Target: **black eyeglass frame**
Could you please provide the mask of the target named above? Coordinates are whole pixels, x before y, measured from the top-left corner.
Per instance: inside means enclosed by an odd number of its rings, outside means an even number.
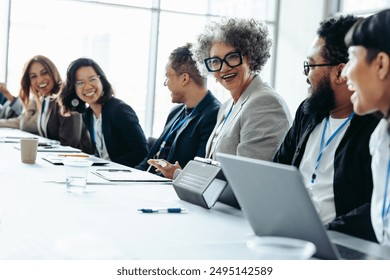
[[[243,62],[243,55],[241,51],[240,50],[237,50],[227,53],[223,59],[222,59],[218,57],[217,56],[204,59],[205,64],[208,71],[211,72],[217,72],[221,70],[224,62],[230,67],[233,68],[238,66],[242,64]],[[229,62],[225,59],[229,56],[233,54],[238,54],[240,59],[240,62],[237,64],[233,66],[229,64]],[[220,62],[221,63],[219,69],[211,69],[208,64],[209,60],[210,61],[214,59],[218,59]]]
[[[304,61],[303,64],[304,69],[304,73],[307,77],[310,71],[310,67],[314,67],[331,66],[336,66],[340,64],[341,63],[332,63],[316,64],[310,64],[306,61]]]

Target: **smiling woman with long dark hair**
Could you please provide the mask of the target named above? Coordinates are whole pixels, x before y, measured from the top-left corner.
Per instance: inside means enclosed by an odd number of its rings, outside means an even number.
[[[145,136],[135,112],[128,104],[114,97],[113,89],[101,67],[94,60],[87,58],[79,58],[71,63],[67,71],[67,77],[63,88],[59,97],[63,115],[70,114],[73,110],[83,114],[84,122],[88,129],[91,135],[94,152],[97,156],[128,166],[133,167],[142,161],[147,154],[148,150]]]

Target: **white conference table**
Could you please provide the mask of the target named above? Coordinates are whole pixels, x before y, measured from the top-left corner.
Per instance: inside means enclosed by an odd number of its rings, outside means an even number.
[[[248,260],[257,258],[256,254],[246,247],[246,242],[255,236],[242,211],[217,202],[215,206],[209,210],[186,202],[179,199],[170,183],[111,183],[91,173],[88,178],[87,192],[83,194],[71,194],[66,191],[64,165],[54,165],[42,159],[47,153],[39,151],[36,164],[25,164],[21,162],[19,150],[15,148],[16,143],[0,143],[0,260],[30,260],[34,259],[49,260],[85,259],[96,260],[102,259],[121,260],[127,259],[182,260],[230,260]],[[381,255],[381,247],[377,244],[335,232],[329,232],[332,240]],[[149,214],[139,213],[138,208],[159,208],[180,207],[187,208],[189,213],[157,213]],[[5,136],[25,137],[31,135],[18,130],[0,128],[0,137]],[[107,167],[118,167],[116,163],[110,163]],[[92,170],[103,167],[92,166]]]
[[[90,173],[86,193],[80,195],[68,193],[65,186],[64,166],[53,165],[42,158],[47,152],[39,152],[35,165],[21,163],[20,151],[15,148],[16,143],[0,143],[0,259],[255,259],[255,255],[246,247],[246,241],[252,237],[253,233],[242,212],[226,205],[218,203],[211,211],[185,202],[179,199],[170,183],[110,183]],[[142,214],[136,209],[153,207],[181,207],[189,209],[188,213],[175,214],[171,213],[162,213]],[[0,136],[27,136],[27,134],[18,130],[0,129]],[[104,167],[116,166],[113,162]],[[93,166],[92,169],[101,168]]]

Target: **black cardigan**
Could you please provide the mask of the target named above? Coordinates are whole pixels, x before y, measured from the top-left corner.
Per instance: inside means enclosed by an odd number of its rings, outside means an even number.
[[[334,181],[333,185],[336,214],[336,218],[327,225],[328,229],[338,231],[376,242],[376,238],[371,224],[370,213],[370,205],[373,186],[371,167],[371,156],[369,152],[369,139],[380,119],[372,115],[360,116],[355,115],[352,120],[335,153],[334,166]],[[274,157],[274,162],[293,165],[299,168],[309,136],[313,130],[323,119],[323,117],[304,113],[304,101],[299,107],[296,114],[293,125],[290,129],[283,143]]]
[[[142,161],[148,152],[147,142],[143,131],[139,123],[138,117],[132,108],[124,102],[114,97],[113,96],[110,100],[103,104],[102,111],[102,130],[107,150],[111,161],[128,166],[133,167]],[[93,139],[93,112],[91,108],[88,108],[84,115],[84,121]],[[96,146],[93,140],[93,146],[95,152],[96,154]]]

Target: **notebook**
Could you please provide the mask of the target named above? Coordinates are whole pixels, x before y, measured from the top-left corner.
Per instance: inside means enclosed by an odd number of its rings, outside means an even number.
[[[70,146],[53,145],[47,144],[38,144],[37,152],[57,152],[76,153],[80,153],[81,151],[80,149],[74,148]],[[20,145],[14,145],[14,148],[20,150]]]
[[[148,172],[135,169],[131,168],[106,168],[102,169],[98,169],[92,172],[93,174],[106,180],[112,182],[172,182],[172,180],[153,174]]]
[[[43,159],[55,165],[63,165],[63,160],[67,158],[81,158],[79,159],[85,158],[89,160],[93,161],[93,165],[99,166],[100,165],[105,165],[111,162],[94,156],[90,156],[86,154],[82,153],[73,153],[67,154],[63,153],[65,154],[47,154],[47,155],[43,157]]]
[[[368,255],[350,248],[344,248],[343,253],[336,248],[335,244],[332,243],[328,235],[305,187],[302,176],[296,167],[220,153],[216,157],[221,164],[225,175],[240,205],[256,235],[261,236],[277,236],[295,238],[309,241],[315,244],[317,251],[314,256],[321,259],[338,259],[342,258],[355,259],[377,259],[381,257]]]

